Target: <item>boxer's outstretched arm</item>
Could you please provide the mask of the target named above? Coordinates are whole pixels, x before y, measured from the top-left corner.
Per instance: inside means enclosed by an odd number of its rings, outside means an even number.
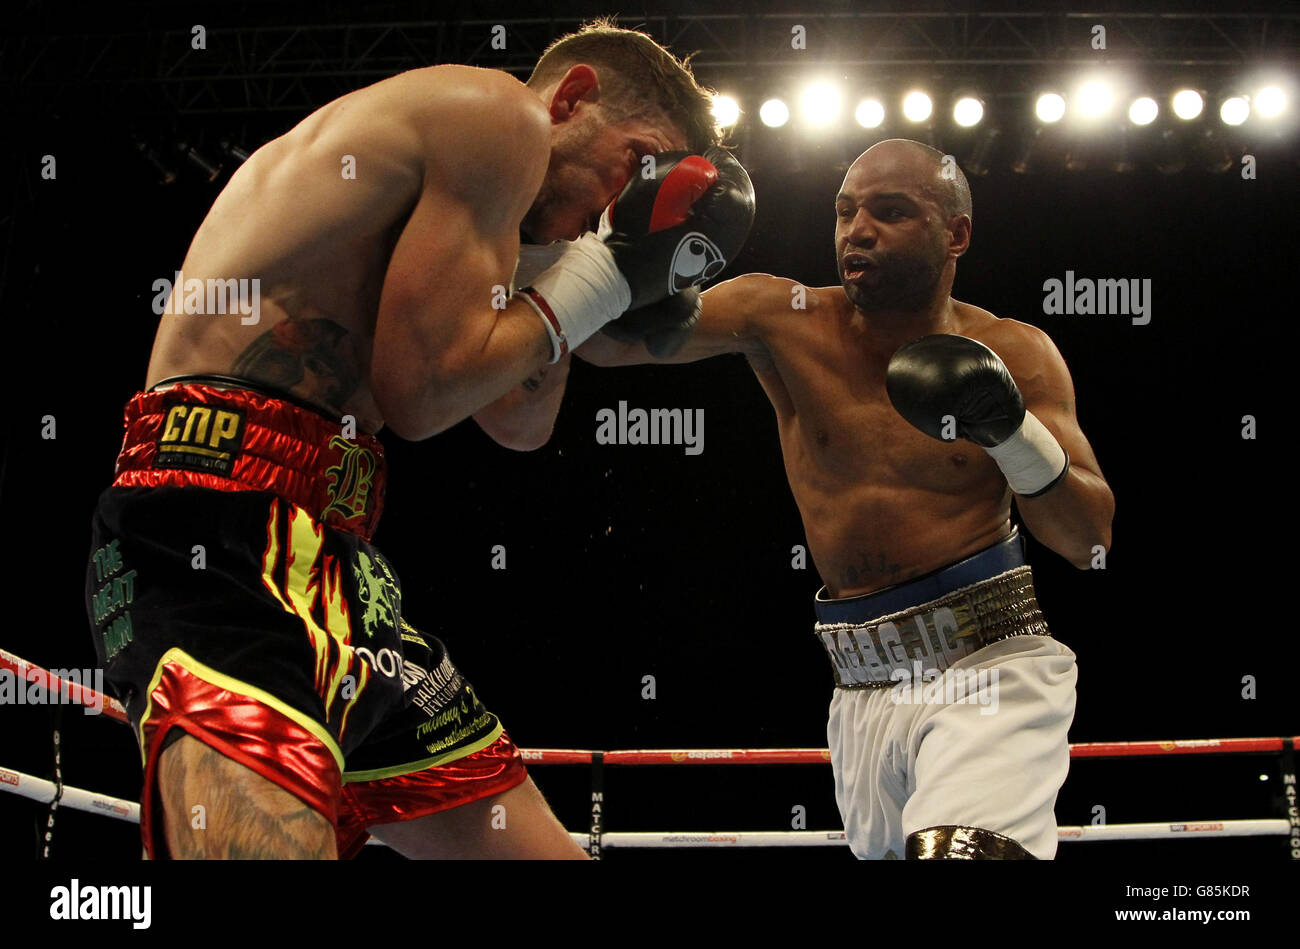
[[[1090,568],[1098,546],[1109,552],[1115,503],[1113,493],[1102,474],[1091,445],[1081,430],[1075,414],[1075,391],[1068,368],[1052,340],[1038,328],[1005,318],[983,341],[1005,362],[1023,396],[1025,406],[1051,433],[1068,454],[1071,467],[1062,481],[1037,497],[1013,496],[1022,519],[1034,537],[1081,569]]]
[[[753,355],[767,352],[764,340],[765,315],[788,306],[789,295],[786,289],[790,282],[769,274],[744,274],[718,284],[701,294],[702,315],[685,344],[671,356],[658,358],[649,353],[643,342],[622,343],[603,333],[596,334],[574,352],[585,361],[598,366],[619,366],[649,363],[686,363],[726,353],[741,353]]]
[[[627,343],[599,333],[574,351],[586,361],[603,367],[653,362],[683,363],[732,352],[750,353],[762,348],[758,310],[767,296],[784,302],[787,292],[776,278],[753,273],[719,284],[702,295],[702,316],[682,349],[670,357],[658,358],[650,354],[642,342]],[[540,447],[549,439],[563,396],[567,378],[569,356],[553,366],[543,366],[519,388],[512,391],[473,416],[487,434],[507,448],[524,451]]]
[[[484,70],[467,70],[450,104],[431,103],[420,124],[426,162],[422,192],[397,241],[384,280],[375,328],[370,387],[388,424],[399,436],[417,440],[436,434],[492,404],[548,363],[552,353],[550,337],[534,309],[518,298],[504,302],[519,251],[518,226],[540,188],[550,155],[550,123],[541,101],[511,76]]]

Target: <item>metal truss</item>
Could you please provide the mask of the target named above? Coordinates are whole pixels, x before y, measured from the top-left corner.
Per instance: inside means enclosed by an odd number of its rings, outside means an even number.
[[[42,113],[108,111],[139,116],[202,116],[285,112],[302,114],[350,90],[407,69],[445,62],[500,68],[525,79],[544,47],[601,9],[591,4],[566,3],[564,16],[494,16],[488,4],[396,3],[360,6],[325,1],[305,13],[299,4],[245,2],[205,8],[138,0],[70,13],[29,1],[0,34],[0,94],[9,107]],[[980,82],[1001,94],[1018,94],[1047,71],[1122,62],[1149,72],[1189,71],[1212,80],[1260,63],[1291,65],[1300,59],[1300,13],[1194,12],[933,11],[871,12],[842,1],[822,9],[775,12],[751,3],[730,5],[749,12],[624,15],[619,22],[643,29],[681,55],[693,51],[695,70],[705,83],[752,89],[816,67],[882,81],[922,76],[931,81]],[[206,49],[192,49],[191,29],[197,22],[206,29]],[[1094,50],[1090,44],[1094,25],[1106,27],[1106,50]],[[805,49],[794,49],[794,27],[802,27]]]

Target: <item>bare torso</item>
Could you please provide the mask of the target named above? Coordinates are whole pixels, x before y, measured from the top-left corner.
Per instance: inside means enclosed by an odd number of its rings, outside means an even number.
[[[184,280],[259,280],[258,322],[235,315],[170,314],[162,316],[147,374],[147,387],[177,375],[216,374],[232,376],[286,392],[337,416],[352,415],[361,430],[376,432],[385,422],[371,389],[371,354],[381,291],[396,241],[420,201],[440,198],[425,169],[437,170],[457,136],[436,134],[454,126],[468,92],[485,71],[449,66],[413,71],[344,96],[314,113],[288,133],[258,150],[234,175],[199,228],[181,267]],[[170,309],[181,310],[178,287]],[[440,109],[447,111],[446,123],[438,123]]]
[[[786,471],[805,529],[813,560],[831,596],[849,596],[878,590],[951,563],[992,544],[1008,534],[1011,493],[998,467],[981,448],[963,440],[944,444],[917,431],[893,409],[885,389],[885,370],[895,345],[874,340],[840,287],[807,288],[807,310],[790,311],[792,281],[768,278],[780,285],[770,295],[779,308],[760,315],[766,352],[747,357],[776,410]],[[954,333],[984,341],[1003,322],[985,311],[953,300]]]

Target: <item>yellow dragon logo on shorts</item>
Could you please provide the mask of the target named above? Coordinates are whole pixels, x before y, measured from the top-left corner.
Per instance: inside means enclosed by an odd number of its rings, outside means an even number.
[[[328,468],[326,473],[330,480],[328,491],[330,502],[322,513],[322,518],[331,511],[337,511],[347,520],[364,515],[376,466],[373,454],[366,449],[339,436],[333,436],[329,443],[329,447],[341,449],[342,453],[339,464]]]
[[[362,631],[370,638],[384,627],[396,627],[400,619],[400,591],[396,580],[386,562],[380,557],[371,558],[363,551],[358,550],[355,568],[358,598],[364,607],[361,616]]]

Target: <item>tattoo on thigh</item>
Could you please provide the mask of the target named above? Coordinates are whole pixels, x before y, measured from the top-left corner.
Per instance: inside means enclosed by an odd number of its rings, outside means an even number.
[[[163,807],[163,819],[166,823],[168,831],[166,835],[168,847],[172,859],[197,859],[203,856],[193,836],[185,833],[182,828],[188,821],[190,809],[185,803],[188,780],[186,761],[184,755],[178,751],[170,755],[164,754],[159,764],[158,773],[159,790]]]
[[[329,859],[336,855],[334,829],[325,817],[288,792],[195,740],[172,746],[175,752],[160,763],[159,777],[168,831],[167,840],[173,858],[276,859]],[[192,818],[196,806],[203,807],[203,826],[195,827]]]
[[[232,368],[235,375],[264,384],[278,390],[333,407],[341,407],[356,390],[361,379],[360,364],[353,338],[347,330],[330,319],[289,319],[282,321],[252,342],[236,359]]]

